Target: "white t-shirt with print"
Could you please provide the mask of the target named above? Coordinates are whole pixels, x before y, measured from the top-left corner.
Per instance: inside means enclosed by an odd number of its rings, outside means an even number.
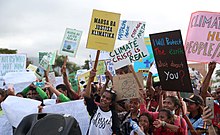
[[[88,135],[112,135],[113,132],[111,126],[112,128],[112,111],[110,110],[107,112],[102,111],[99,106],[96,112],[91,121],[90,128],[89,126],[89,131]]]

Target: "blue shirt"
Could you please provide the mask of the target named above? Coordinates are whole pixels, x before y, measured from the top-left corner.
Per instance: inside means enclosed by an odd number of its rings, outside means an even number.
[[[201,116],[202,115],[197,115],[197,116],[193,118],[189,115],[187,115],[189,119],[192,124],[192,125],[195,130],[200,130],[198,129],[203,130],[205,130],[203,131],[207,130],[207,127],[204,126],[204,122]],[[192,135],[191,134],[189,127],[188,128],[188,135]],[[206,135],[206,133],[202,133],[204,134],[200,134],[202,135]]]

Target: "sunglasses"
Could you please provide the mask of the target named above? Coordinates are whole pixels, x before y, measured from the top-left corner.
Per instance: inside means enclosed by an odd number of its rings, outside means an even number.
[[[117,93],[113,90],[111,89],[113,88],[106,88],[106,91],[110,92],[111,94],[115,94]]]

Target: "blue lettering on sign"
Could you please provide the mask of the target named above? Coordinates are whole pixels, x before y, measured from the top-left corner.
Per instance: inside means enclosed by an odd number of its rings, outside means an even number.
[[[124,20],[123,20],[120,28],[119,31],[118,35],[118,39],[121,40],[123,36],[124,31],[126,26],[126,22],[128,21]]]
[[[165,45],[164,38],[159,38],[161,39],[153,39],[154,46],[164,46]]]
[[[166,44],[169,45],[182,45],[182,43],[181,39],[171,39],[166,37]]]
[[[127,26],[125,34],[125,37],[128,38],[129,32],[129,28],[130,30],[129,26]]]

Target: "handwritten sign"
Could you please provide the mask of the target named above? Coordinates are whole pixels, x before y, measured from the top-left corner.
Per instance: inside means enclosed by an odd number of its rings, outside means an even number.
[[[134,68],[135,72],[142,72],[143,74],[143,76],[147,76],[150,68],[151,63],[154,61],[154,57],[153,52],[150,41],[150,39],[151,38],[147,37],[145,39],[144,37],[144,42],[149,53],[149,55],[145,57],[140,59],[140,60],[134,62]]]
[[[109,52],[113,51],[117,34],[120,17],[120,14],[116,13],[109,12],[97,10],[94,9],[93,12],[90,27],[87,43],[87,47],[86,48],[98,50],[108,51]]]
[[[20,72],[25,71],[26,67],[26,55],[24,54],[0,54],[0,76],[4,76],[6,73],[11,72]]]
[[[161,84],[163,90],[174,91],[189,92],[193,92],[189,74],[188,67],[184,50],[183,45],[183,43],[180,30],[166,32],[154,34],[150,34],[150,38],[154,55],[157,68],[158,69],[159,77]]]
[[[136,21],[120,20],[120,22],[118,32],[118,39],[121,40],[129,40],[129,41],[135,38],[143,38],[144,36],[145,26],[145,22]]]
[[[220,63],[220,22],[219,24],[220,16],[220,12],[216,13],[217,12],[212,12],[198,11],[200,12],[195,12],[191,14],[190,22],[188,28],[187,36],[186,37],[185,48],[187,60],[201,62],[206,62],[215,61],[219,63]]]
[[[129,64],[139,60],[149,55],[145,45],[144,42],[144,40],[140,38],[137,39],[132,41],[127,44],[124,45],[116,49],[112,52],[109,53],[110,56],[112,61],[113,61],[115,69],[118,69],[124,66],[129,65]]]
[[[60,54],[65,55],[72,56],[70,57],[75,57],[76,55],[76,53],[78,48],[82,33],[83,32],[78,30],[67,28],[66,29],[65,34],[63,40],[60,50]]]
[[[139,98],[140,97],[139,92],[139,88],[137,82],[134,77],[132,73],[127,73],[129,74],[118,75],[113,77],[113,87],[117,94],[117,100],[116,98],[117,102],[119,100],[135,98]],[[142,74],[138,73],[137,74],[138,78],[142,85],[143,87],[143,79]]]

